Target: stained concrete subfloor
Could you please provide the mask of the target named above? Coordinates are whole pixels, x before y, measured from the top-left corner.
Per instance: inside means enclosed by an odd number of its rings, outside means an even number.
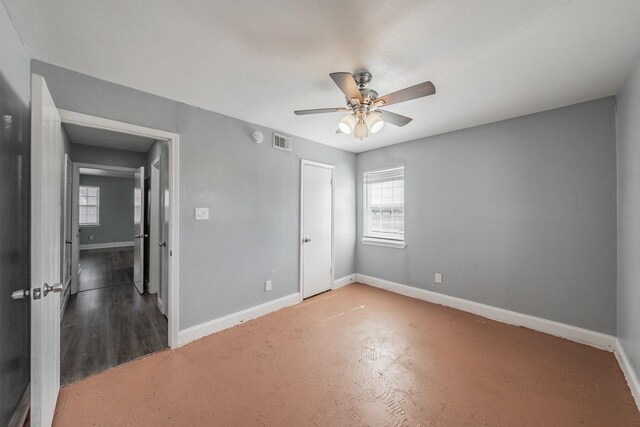
[[[175,350],[166,350],[62,388],[53,424],[60,426],[90,425],[145,426],[170,425],[208,426],[253,425],[329,426],[466,425],[640,426],[640,415],[622,373],[612,353],[523,328],[511,326],[457,310],[417,300],[359,284],[355,284],[306,300],[302,303],[205,338]]]

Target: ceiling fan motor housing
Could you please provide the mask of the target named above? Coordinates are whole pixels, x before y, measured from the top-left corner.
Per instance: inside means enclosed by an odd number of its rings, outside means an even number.
[[[370,82],[372,78],[372,74],[368,72],[359,72],[352,75],[359,89],[363,89],[367,87],[368,83]]]

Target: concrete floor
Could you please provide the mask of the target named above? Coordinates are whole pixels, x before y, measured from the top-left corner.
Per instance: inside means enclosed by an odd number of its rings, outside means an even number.
[[[166,350],[62,388],[54,421],[57,426],[78,425],[320,425],[324,426],[397,425],[549,425],[640,426],[640,415],[613,354],[541,333],[492,321],[474,315],[357,284],[311,298],[300,304],[219,333],[174,350]]]

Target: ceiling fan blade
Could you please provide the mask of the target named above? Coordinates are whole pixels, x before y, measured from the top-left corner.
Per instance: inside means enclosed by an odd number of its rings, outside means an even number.
[[[375,99],[373,103],[378,106],[386,106],[410,100],[435,94],[436,90],[432,82],[428,81],[423,83],[406,88],[383,96]]]
[[[339,112],[343,112],[350,111],[346,108],[321,108],[323,109],[318,109],[298,110],[294,111],[294,114],[299,115],[306,115],[315,114],[326,113]]]
[[[413,120],[413,119],[405,116],[387,111],[377,110],[381,114],[381,118],[387,123],[400,127],[404,126]]]
[[[352,74],[347,72],[337,72],[329,74],[330,76],[336,84],[349,100],[356,99],[360,102],[364,101],[363,100],[362,96],[354,79]]]

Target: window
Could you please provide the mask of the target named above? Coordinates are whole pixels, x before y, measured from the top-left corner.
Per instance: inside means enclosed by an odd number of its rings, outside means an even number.
[[[364,172],[363,178],[364,190],[364,200],[363,243],[400,248],[405,248],[404,237],[404,167],[397,167],[388,169]]]
[[[99,206],[100,196],[99,198],[100,191],[99,187],[89,186],[79,186],[79,225],[99,225]]]

